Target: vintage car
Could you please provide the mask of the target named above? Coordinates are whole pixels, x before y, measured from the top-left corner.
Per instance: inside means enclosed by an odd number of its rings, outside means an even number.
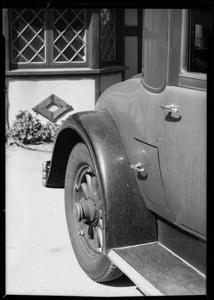
[[[124,273],[132,280],[145,295],[206,295],[206,177],[207,87],[208,39],[212,29],[212,12],[207,9],[144,9],[143,14],[143,64],[142,73],[127,80],[116,84],[107,89],[100,97],[94,110],[75,113],[67,118],[61,126],[55,141],[52,159],[43,164],[43,184],[48,188],[65,188],[65,208],[68,230],[75,255],[80,265],[90,278],[98,282],[110,281],[119,277]]]

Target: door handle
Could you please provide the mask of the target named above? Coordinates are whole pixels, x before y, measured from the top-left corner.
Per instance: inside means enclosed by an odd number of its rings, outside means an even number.
[[[139,162],[135,164],[131,164],[130,167],[132,169],[137,171],[141,173],[144,173],[145,171],[144,167],[143,169],[143,164]]]
[[[169,112],[177,113],[179,108],[179,106],[171,103],[172,104],[166,105],[160,105],[161,109],[162,109]]]

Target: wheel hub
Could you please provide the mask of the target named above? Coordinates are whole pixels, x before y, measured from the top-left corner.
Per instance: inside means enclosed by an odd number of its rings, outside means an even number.
[[[77,172],[73,190],[74,190],[73,216],[76,222],[76,228],[82,244],[87,252],[91,255],[96,255],[102,252],[103,243],[102,212],[99,188],[98,182],[94,172],[92,170],[88,165],[82,165]]]
[[[87,199],[85,198],[81,198],[80,201],[74,204],[74,215],[77,221],[79,222],[83,220],[87,220],[88,221],[93,222],[95,218],[95,213],[96,213],[94,204],[91,198]]]

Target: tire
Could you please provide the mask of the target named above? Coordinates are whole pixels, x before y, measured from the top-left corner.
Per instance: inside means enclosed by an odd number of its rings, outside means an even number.
[[[104,225],[105,220],[102,216],[103,208],[103,199],[102,194],[95,171],[90,154],[85,144],[79,142],[73,149],[70,154],[67,166],[65,178],[65,211],[68,230],[72,246],[77,259],[81,267],[90,278],[97,282],[107,282],[118,278],[123,274],[109,259],[103,252],[104,236]]]

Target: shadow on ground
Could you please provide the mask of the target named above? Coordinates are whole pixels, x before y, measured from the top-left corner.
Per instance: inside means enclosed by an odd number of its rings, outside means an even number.
[[[115,280],[108,282],[101,283],[107,286],[118,287],[128,287],[135,286],[135,285],[124,273],[121,277]]]
[[[124,273],[121,277],[115,280],[109,282],[103,283],[101,284],[111,287],[132,287],[136,285],[134,284]],[[145,296],[140,289],[136,286],[136,289],[143,295],[141,296]]]

